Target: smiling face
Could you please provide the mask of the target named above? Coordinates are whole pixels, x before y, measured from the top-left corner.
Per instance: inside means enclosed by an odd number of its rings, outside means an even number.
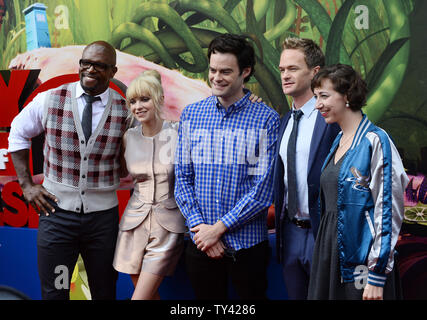
[[[328,124],[337,122],[338,124],[342,123],[345,118],[347,114],[352,112],[351,109],[346,107],[347,96],[335,91],[333,84],[330,79],[325,78],[321,82],[321,86],[314,88],[314,95],[316,98],[316,103],[315,107],[321,114],[324,118],[326,123]]]
[[[114,55],[105,47],[99,44],[93,44],[85,48],[82,55],[82,60],[88,62],[104,64],[107,67],[102,68],[91,66],[88,67],[80,65],[79,69],[80,83],[85,92],[94,96],[102,93],[108,88],[110,79],[113,78],[117,70],[115,66],[116,61]]]
[[[305,60],[305,56],[302,50],[294,49],[284,49],[280,57],[279,70],[281,74],[282,87],[283,93],[294,98],[305,97],[312,98],[311,83],[312,79],[320,67],[309,68]]]
[[[215,52],[210,55],[209,79],[212,90],[212,94],[218,97],[223,106],[227,107],[240,99],[243,95],[243,85],[245,77],[249,75],[251,69],[249,67],[244,69],[240,73],[238,62],[236,56],[230,53],[225,53]]]
[[[145,123],[150,122],[158,118],[157,111],[155,107],[153,99],[147,94],[145,95],[139,96],[129,99],[129,104],[130,110],[135,119],[141,123]]]

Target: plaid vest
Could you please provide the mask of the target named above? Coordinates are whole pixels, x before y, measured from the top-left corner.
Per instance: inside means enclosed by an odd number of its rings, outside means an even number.
[[[46,180],[66,186],[77,188],[76,192],[81,192],[86,190],[113,187],[118,187],[120,180],[118,171],[119,165],[119,152],[122,140],[126,127],[126,120],[128,113],[124,99],[116,92],[110,89],[110,97],[98,126],[86,144],[78,112],[77,101],[75,97],[75,84],[70,83],[51,90],[46,102],[44,113],[45,139],[44,150],[44,175]]]

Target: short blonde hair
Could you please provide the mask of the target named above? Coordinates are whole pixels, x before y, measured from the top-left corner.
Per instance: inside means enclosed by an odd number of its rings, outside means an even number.
[[[126,91],[126,102],[129,109],[130,100],[140,97],[150,97],[153,101],[156,117],[160,118],[161,117],[164,99],[164,95],[162,86],[161,81],[161,76],[159,72],[155,70],[147,70],[142,72],[139,76],[132,81]]]

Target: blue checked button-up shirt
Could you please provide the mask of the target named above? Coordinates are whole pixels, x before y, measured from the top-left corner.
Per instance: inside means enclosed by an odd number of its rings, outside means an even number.
[[[226,110],[214,95],[188,106],[183,110],[180,120],[179,133],[175,159],[175,198],[189,228],[203,223],[213,225],[220,219],[228,229],[221,239],[228,248],[238,250],[254,246],[268,237],[267,222],[267,211],[272,202],[272,182],[273,164],[279,125],[279,114],[263,103],[253,103],[248,99],[251,93],[246,91],[246,95]],[[195,233],[190,232],[192,240]]]

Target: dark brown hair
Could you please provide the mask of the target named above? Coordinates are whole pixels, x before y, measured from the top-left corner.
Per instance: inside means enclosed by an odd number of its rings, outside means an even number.
[[[249,75],[245,77],[244,82],[247,82],[253,74],[255,70],[254,68],[255,64],[255,54],[253,46],[248,42],[244,36],[232,34],[226,33],[228,34],[222,34],[212,40],[208,48],[208,53],[207,55],[209,60],[212,53],[230,53],[236,56],[238,62],[240,74],[242,73],[245,68],[250,67],[251,71]]]
[[[354,70],[351,66],[343,64],[335,64],[323,68],[315,75],[311,83],[311,89],[320,87],[324,79],[329,79],[332,83],[335,91],[347,96],[348,103],[350,108],[355,111],[360,110],[366,103],[368,89],[366,83],[362,78],[359,73]]]

